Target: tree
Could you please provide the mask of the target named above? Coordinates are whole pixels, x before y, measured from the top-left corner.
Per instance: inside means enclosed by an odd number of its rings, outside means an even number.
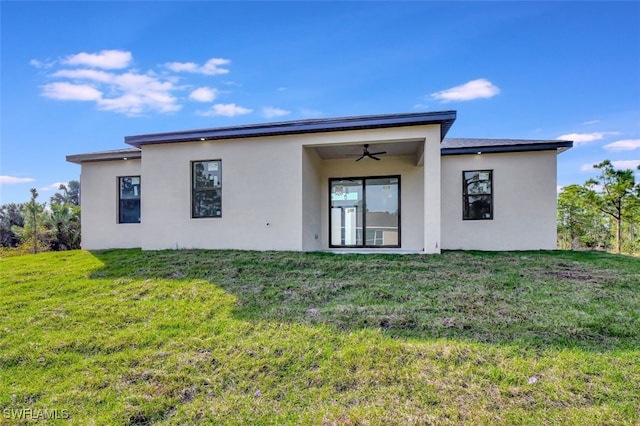
[[[28,240],[33,242],[33,252],[37,253],[39,249],[37,244],[42,241],[45,235],[46,231],[43,226],[43,213],[45,208],[45,204],[41,204],[37,202],[38,193],[35,188],[31,188],[31,197],[30,201],[22,205],[22,212],[24,219],[24,226],[21,228],[16,226],[13,229],[20,237],[23,243]]]
[[[58,189],[63,193],[58,192],[53,195],[50,199],[50,204],[63,204],[67,203],[78,207],[79,203],[80,183],[75,180],[70,180],[67,185],[60,184]]]
[[[615,170],[612,164],[608,159],[600,163],[593,166],[601,172],[597,178],[588,180],[584,186],[586,189],[585,198],[588,203],[593,206],[606,215],[610,216],[614,221],[616,228],[615,243],[616,241],[616,250],[619,254],[622,249],[622,231],[624,219],[631,219],[638,204],[636,197],[640,197],[640,185],[636,185],[633,170],[629,169],[623,170]]]
[[[568,249],[587,248],[600,248],[605,249],[609,247],[610,233],[607,223],[601,212],[587,202],[587,189],[582,185],[568,185],[562,189],[558,197],[558,232],[560,248]]]
[[[49,245],[51,249],[56,251],[77,249],[80,248],[80,207],[69,203],[53,203],[50,207],[50,211],[46,214],[44,223],[46,228],[49,232]]]
[[[568,248],[572,250],[576,248],[576,243],[584,233],[585,224],[583,220],[583,216],[584,204],[583,200],[584,196],[584,188],[579,185],[570,185],[562,188],[558,198],[558,233],[563,243],[561,248]]]
[[[80,183],[74,180],[70,180],[67,185],[60,184],[59,188],[60,192],[55,193],[50,200],[50,208],[45,221],[45,225],[50,233],[50,237],[49,245],[52,250],[67,250],[80,248],[80,210],[79,201]]]
[[[20,238],[14,231],[13,227],[24,227],[24,219],[21,212],[22,204],[11,203],[0,206],[0,245],[3,247],[16,247],[20,242]]]

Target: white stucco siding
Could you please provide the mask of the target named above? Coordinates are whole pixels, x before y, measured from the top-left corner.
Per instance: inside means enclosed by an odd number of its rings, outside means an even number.
[[[424,213],[423,220],[424,224],[423,231],[423,245],[425,253],[436,254],[441,252],[442,246],[441,197],[442,186],[441,185],[441,169],[440,138],[432,133],[424,142],[423,170],[423,174],[422,178],[424,183],[423,200],[424,207],[423,208]]]
[[[148,145],[143,148],[143,175],[147,184],[143,193],[142,221],[143,226],[142,249],[191,248],[268,250],[302,250],[301,149],[301,144],[292,138],[258,138],[156,145]],[[192,161],[221,160],[222,178],[222,218],[191,218],[191,173]]]
[[[141,246],[141,233],[140,224],[127,223],[123,224],[118,223],[118,177],[141,175],[141,163],[139,159],[126,160],[105,161],[97,162],[86,162],[82,164],[81,179],[81,206],[82,210],[81,221],[82,245],[83,249],[91,250],[113,248],[132,248]],[[141,192],[144,193],[144,178],[141,182]]]
[[[302,148],[302,209],[302,250],[307,251],[315,251],[323,249],[321,242],[321,236],[322,230],[321,217],[322,183],[321,179],[322,173],[322,161],[314,148]]]
[[[439,234],[439,208],[425,215],[425,192],[425,178],[429,180],[430,187],[439,188],[439,163],[439,157],[425,162],[433,163],[427,173],[418,158],[423,150],[409,154],[420,143],[436,146],[440,136],[439,124],[392,128],[326,132],[292,135],[143,145],[141,160],[97,160],[98,152],[82,164],[84,246],[89,249],[131,247],[147,249],[203,248],[212,249],[287,250],[323,250],[329,247],[328,216],[329,178],[401,175],[401,251],[425,251],[425,235]],[[222,204],[222,218],[192,218],[192,162],[221,160]],[[141,176],[141,224],[118,224],[118,176]],[[368,159],[359,162],[343,156],[367,143],[389,145],[397,142],[408,143],[379,161]],[[425,233],[425,216],[435,218],[437,226]]]
[[[366,143],[401,141],[439,137],[439,125],[388,129],[349,131],[184,143],[144,145],[142,167],[145,185],[142,198],[142,249],[193,248],[268,250],[322,250],[328,248],[328,177],[353,176],[402,175],[402,250],[423,250],[423,168],[416,165],[414,156],[400,157],[386,156],[382,162],[345,160],[322,160],[314,147],[325,145],[359,145]],[[206,160],[222,160],[222,218],[191,218],[191,162]]]
[[[534,152],[442,156],[442,249],[511,250],[556,249],[556,151],[540,151]],[[462,220],[462,171],[493,170],[493,220]]]

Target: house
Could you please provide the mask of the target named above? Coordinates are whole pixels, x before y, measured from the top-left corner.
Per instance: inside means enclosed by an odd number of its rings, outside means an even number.
[[[445,139],[456,118],[456,111],[444,111],[302,120],[124,137],[131,148],[67,156],[67,160],[81,165],[82,209],[82,244],[85,249],[140,247],[145,250],[187,248],[309,251],[373,251],[421,253],[438,253],[443,249],[506,250],[554,249],[556,245],[556,155],[572,147],[572,141],[545,140]]]

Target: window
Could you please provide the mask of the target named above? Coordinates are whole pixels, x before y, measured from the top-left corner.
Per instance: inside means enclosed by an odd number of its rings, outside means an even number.
[[[330,179],[329,185],[330,195],[330,213],[329,217],[330,241],[330,247],[400,247],[400,176],[390,176],[388,177],[349,178]]]
[[[127,177],[118,177],[119,197],[118,195],[119,202],[118,223],[140,223],[140,218],[141,214],[140,203],[141,187],[140,176],[131,176]]]
[[[484,170],[480,171],[463,171],[463,220],[489,220],[493,219],[493,202],[492,179],[492,170]]]
[[[202,161],[192,162],[192,218],[221,217],[222,183],[221,182],[221,160],[211,160],[209,161]]]

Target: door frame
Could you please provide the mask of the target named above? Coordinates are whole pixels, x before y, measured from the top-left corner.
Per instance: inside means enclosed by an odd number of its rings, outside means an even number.
[[[329,248],[354,248],[358,249],[363,248],[379,248],[383,249],[394,248],[401,248],[402,243],[401,222],[402,215],[401,210],[401,175],[373,175],[369,176],[330,177],[328,180],[328,219],[329,223],[328,230],[328,240]],[[366,181],[373,179],[397,179],[398,224],[398,244],[394,245],[367,245],[366,230],[367,232],[366,217]],[[334,245],[332,242],[332,201],[331,197],[332,189],[332,182],[340,180],[362,180],[362,199],[363,203],[362,214],[362,238],[363,244],[359,245]]]

